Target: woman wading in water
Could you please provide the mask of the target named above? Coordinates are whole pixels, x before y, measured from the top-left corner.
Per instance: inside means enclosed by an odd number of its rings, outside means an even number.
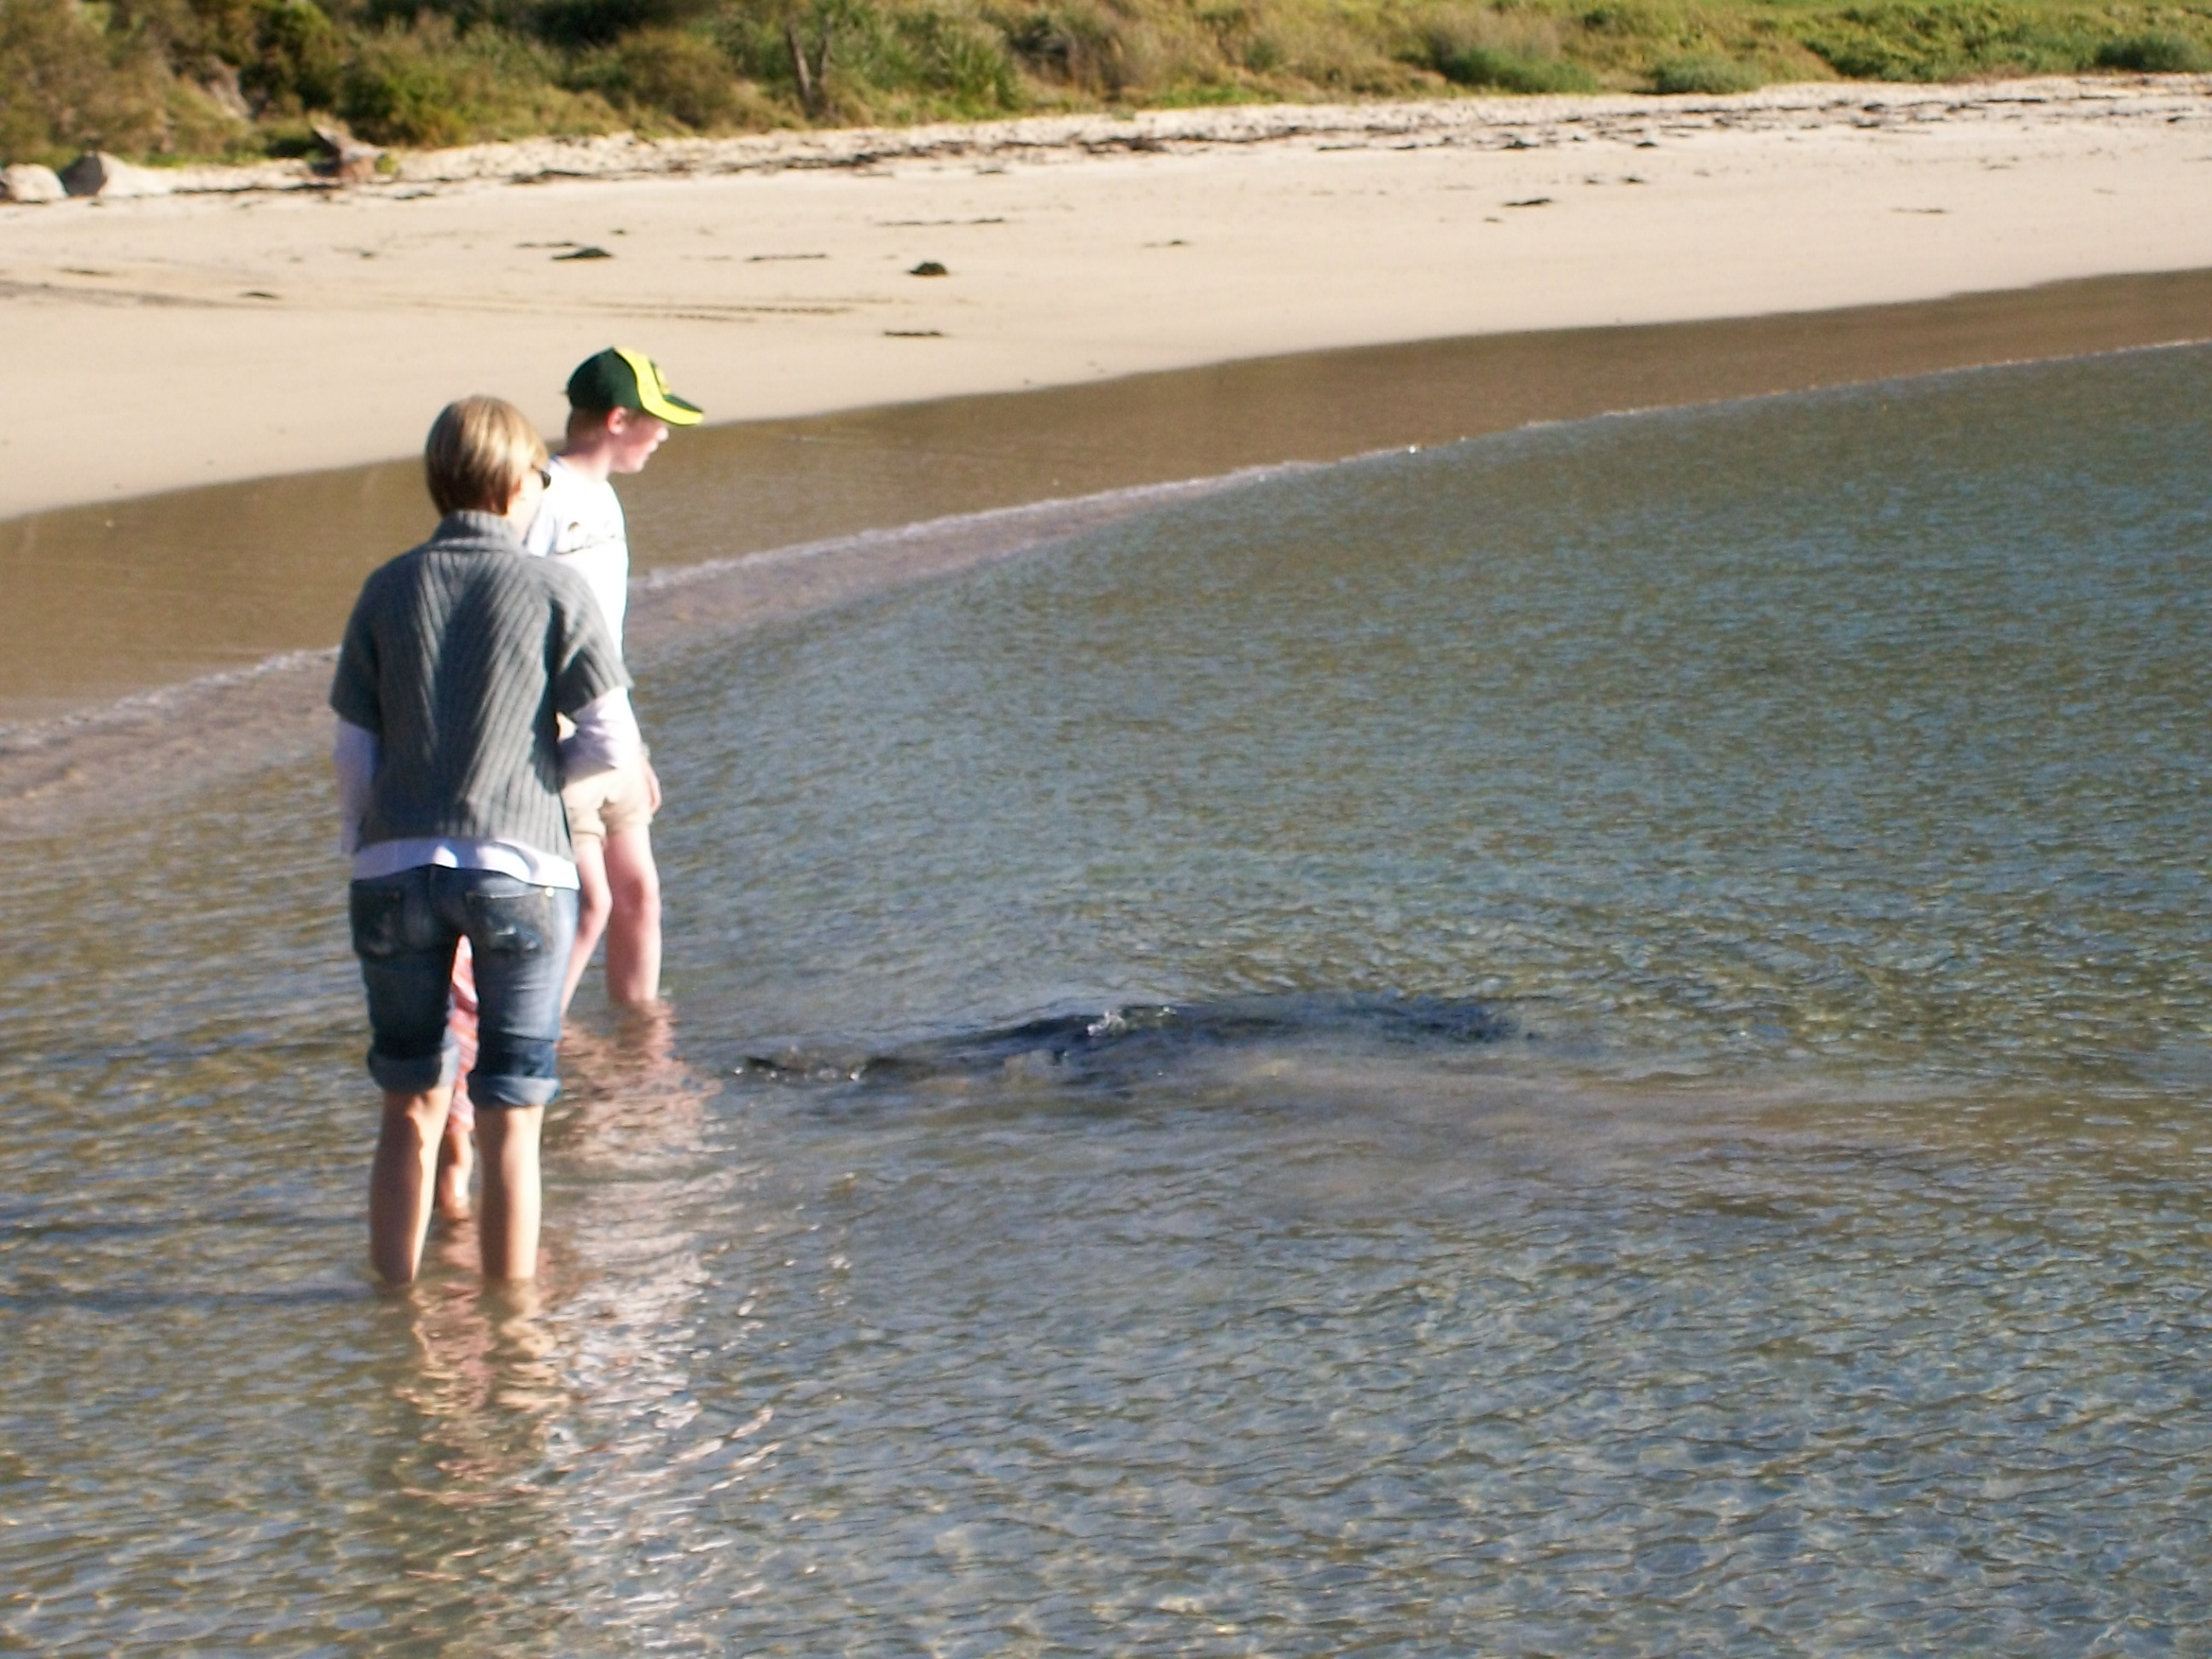
[[[480,1006],[480,1045],[468,1086],[477,1108],[483,1167],[480,1241],[487,1279],[528,1279],[535,1273],[539,1224],[538,1139],[544,1106],[556,1097],[562,993],[578,914],[578,876],[560,793],[563,781],[635,764],[640,744],[619,653],[584,579],[521,546],[544,489],[546,450],[525,416],[500,399],[471,397],[447,407],[425,446],[428,491],[443,517],[431,539],[372,574],[351,614],[331,690],[343,841],[353,861],[349,903],[354,945],[362,963],[373,1037],[368,1066],[385,1094],[368,1204],[373,1266],[388,1284],[415,1277],[431,1211],[435,1165],[459,1058],[447,1024],[456,945],[470,941]],[[561,716],[575,726],[566,742],[556,736]]]

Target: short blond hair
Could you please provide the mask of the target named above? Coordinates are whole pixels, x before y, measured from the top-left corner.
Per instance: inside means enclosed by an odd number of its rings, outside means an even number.
[[[428,434],[424,453],[426,480],[432,500],[441,514],[471,510],[502,514],[507,510],[527,473],[547,464],[547,452],[541,435],[519,409],[501,398],[474,395],[450,404],[439,414]]]

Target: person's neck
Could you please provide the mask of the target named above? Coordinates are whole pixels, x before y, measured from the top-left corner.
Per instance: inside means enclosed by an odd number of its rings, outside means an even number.
[[[564,447],[557,456],[565,467],[593,482],[606,483],[611,474],[614,458],[611,446],[602,443],[586,443]]]

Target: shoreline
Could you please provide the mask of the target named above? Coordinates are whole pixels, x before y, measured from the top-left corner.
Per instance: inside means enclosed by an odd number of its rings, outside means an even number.
[[[649,684],[654,666],[696,645],[1047,548],[1069,537],[1156,507],[1335,461],[1550,424],[2118,351],[2161,349],[2154,343],[2109,343],[2117,324],[2212,315],[2212,270],[2168,279],[2109,279],[2039,291],[1826,315],[1449,342],[1228,365],[1115,383],[737,430],[763,453],[838,455],[866,470],[915,435],[917,421],[973,444],[981,419],[1037,437],[1041,409],[1095,433],[1102,398],[1117,401],[1121,428],[1144,427],[1163,387],[1201,421],[1217,403],[1249,407],[1268,386],[1301,385],[1328,420],[1292,407],[1278,425],[1243,440],[1274,447],[1265,463],[1176,444],[1112,459],[1137,478],[1076,494],[873,523],[817,526],[830,532],[707,559],[641,561],[633,580],[630,649]],[[0,720],[0,842],[37,839],[306,758],[328,740],[321,694],[332,647],[264,650],[251,661],[26,720]],[[1451,394],[1471,380],[1511,391],[1515,355],[1523,373],[1544,370],[1541,407],[1494,401],[1472,430]],[[270,484],[357,496],[372,482],[419,495],[411,461]],[[653,473],[659,491],[633,521],[671,538],[694,479],[670,465]],[[1425,389],[1410,386],[1402,371],[1412,356],[1458,368]],[[1218,469],[1199,476],[1156,476],[1163,454],[1212,459]],[[86,527],[130,505],[46,516]],[[396,532],[363,553],[362,571],[406,543]],[[926,444],[906,450],[927,469],[949,451]],[[194,491],[224,509],[241,486]],[[348,602],[359,573],[347,569],[332,594]],[[995,486],[1005,481],[987,444],[983,471]],[[1212,397],[1188,397],[1198,381],[1215,381]],[[853,428],[882,422],[872,444]],[[1630,386],[1650,394],[1639,402],[1617,396]],[[1376,441],[1344,447],[1349,432]]]
[[[2153,276],[2097,279],[1917,304],[1719,321],[1494,335],[1266,357],[1075,386],[884,406],[807,419],[705,426],[685,434],[624,490],[638,574],[1036,503],[1172,483],[1287,462],[1332,462],[1375,449],[1444,443],[1536,422],[1738,398],[2019,361],[2075,356],[2212,337],[2212,270]],[[21,726],[331,641],[365,574],[428,530],[416,461],[276,476],[0,522],[0,574],[18,602],[0,616],[0,724]]]
[[[282,651],[242,668],[222,671],[38,720],[0,724],[0,845],[80,829],[91,821],[128,816],[163,800],[305,759],[330,741],[330,717],[324,698],[337,647]],[[1295,464],[950,516],[634,576],[626,653],[643,669],[714,634],[736,633],[1014,557],[1175,501],[1196,499],[1297,467]]]
[[[0,434],[0,521],[62,506],[371,461],[412,451],[428,412],[463,389],[498,389],[553,428],[562,368],[617,336],[650,349],[716,422],[786,419],[1389,343],[1834,311],[2100,276],[2212,268],[2211,156],[2212,76],[2094,77],[1937,88],[1824,83],[1718,98],[1606,96],[1226,108],[716,140],[544,142],[407,156],[392,184],[311,190],[302,170],[234,169],[168,197],[0,209],[0,300],[21,348],[0,366],[0,389],[21,407],[50,407],[58,384],[75,391],[58,416]],[[924,261],[945,265],[945,280],[915,280]]]
[[[1939,119],[2016,119],[2071,100],[2142,112],[2145,95],[2185,106],[2212,92],[2212,76],[2108,73],[1974,82],[1785,82],[1745,93],[1465,93],[1456,97],[1310,104],[1231,104],[1070,115],[1019,115],[994,122],[923,122],[914,126],[796,127],[728,137],[543,137],[389,153],[389,172],[341,186],[304,159],[135,169],[134,183],[154,195],[229,195],[312,190],[407,200],[424,185],[625,179],[874,168],[897,161],[1067,161],[1117,153],[1184,153],[1254,143],[1400,142],[1505,150],[1559,146],[1577,128],[1588,137],[1643,138],[1703,131],[1806,131],[1844,119],[1861,127]]]
[[[1961,82],[1815,82],[1778,83],[1737,94],[1468,94],[1441,98],[1340,103],[1239,104],[1013,117],[998,120],[763,131],[732,137],[643,138],[628,131],[588,137],[551,137],[389,153],[390,171],[341,185],[306,160],[136,168],[133,185],[155,197],[324,191],[407,200],[425,185],[518,185],[810,171],[864,171],[889,163],[1021,160],[1054,163],[1118,154],[1173,154],[1291,142],[1351,149],[1384,140],[1439,147],[1510,149],[1552,147],[1584,137],[1632,140],[1705,130],[1811,131],[1843,119],[1859,128],[1941,120],[2013,121],[2052,103],[2099,103],[2144,114],[2146,96],[2185,108],[2212,92],[2212,74],[2112,73]]]

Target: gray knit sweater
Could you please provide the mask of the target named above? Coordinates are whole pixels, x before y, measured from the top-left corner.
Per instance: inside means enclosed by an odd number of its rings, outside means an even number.
[[[570,716],[629,681],[597,603],[583,578],[550,561],[527,556],[514,528],[499,515],[467,511],[447,516],[429,541],[380,568],[367,580],[346,629],[329,702],[339,717],[379,737],[378,766],[360,842],[443,836],[513,842],[567,857],[572,850],[560,793],[556,714]]]

